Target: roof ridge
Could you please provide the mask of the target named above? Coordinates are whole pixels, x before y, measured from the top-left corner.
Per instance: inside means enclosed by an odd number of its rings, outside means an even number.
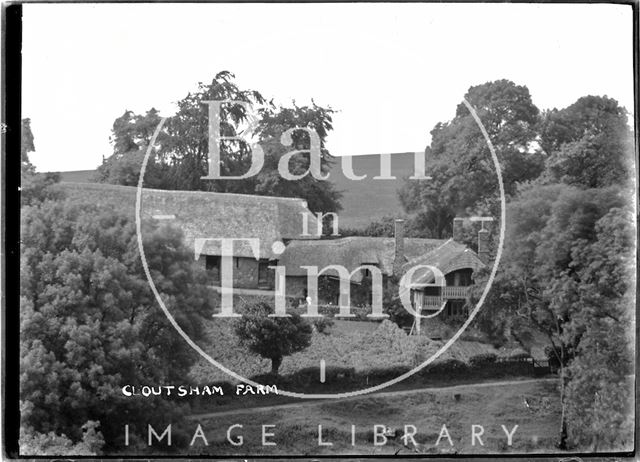
[[[434,248],[430,250],[425,254],[414,258],[406,262],[406,265],[415,262],[419,260],[424,259],[433,254],[439,250],[443,247],[451,242],[458,244],[457,242],[452,239],[454,238],[449,238],[439,246]],[[468,247],[464,246],[466,250]]]
[[[144,191],[151,192],[171,194],[193,194],[225,196],[230,197],[253,198],[260,198],[281,200],[302,202],[307,209],[308,207],[307,202],[304,198],[290,197],[274,196],[251,194],[232,193],[208,191],[190,190],[171,190],[148,188],[143,188]],[[129,186],[106,183],[90,182],[61,182],[60,185],[70,185],[93,186],[100,188],[108,188],[128,190],[132,189],[137,190],[137,186]]]

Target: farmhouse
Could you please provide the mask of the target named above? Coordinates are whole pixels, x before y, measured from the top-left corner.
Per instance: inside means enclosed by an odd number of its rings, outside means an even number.
[[[415,273],[409,288],[412,305],[422,311],[443,311],[446,316],[463,315],[464,306],[473,282],[473,273],[485,265],[476,253],[460,242],[461,238],[460,233],[449,240],[438,239],[404,238],[404,220],[396,220],[394,238],[376,237],[348,237],[337,239],[305,240],[292,240],[280,258],[279,265],[285,266],[287,277],[286,282],[288,295],[302,297],[306,296],[306,272],[302,267],[311,265],[323,268],[337,264],[344,266],[350,273],[354,272],[349,282],[356,285],[361,283],[371,273],[366,269],[356,271],[360,266],[369,265],[378,268],[383,275],[383,284],[387,284],[392,276],[401,277],[411,268],[417,265],[431,265],[439,269],[445,276],[446,287],[434,287],[435,278],[432,272],[424,268],[418,269]],[[488,231],[481,231],[478,244],[483,256],[488,257]],[[341,277],[336,270],[327,270],[322,277],[337,280]],[[332,292],[332,298],[319,301],[337,305],[339,301],[339,291]],[[454,229],[460,232],[460,227],[455,225]]]
[[[306,213],[309,231],[316,229],[317,222],[303,199],[192,191],[175,191],[143,189],[141,211],[142,218],[167,221],[183,230],[186,244],[194,249],[194,257],[209,273],[212,287],[221,290],[221,239],[255,239],[260,243],[253,248],[248,241],[235,241],[233,249],[233,289],[239,293],[271,295],[276,288],[275,272],[270,266],[284,267],[286,276],[286,297],[303,300],[307,297],[307,273],[303,266],[316,266],[320,270],[332,265],[342,265],[350,273],[349,284],[356,286],[372,275],[369,269],[359,267],[369,265],[379,269],[385,285],[393,275],[398,277],[417,264],[435,266],[445,275],[446,287],[433,287],[435,278],[431,271],[423,268],[415,272],[409,290],[413,306],[427,312],[440,311],[446,316],[461,315],[473,281],[473,274],[484,265],[488,256],[488,233],[483,230],[478,235],[478,254],[461,243],[461,218],[454,221],[454,236],[450,239],[430,239],[404,238],[404,220],[396,220],[394,238],[370,237],[322,237],[303,232],[303,219]],[[137,188],[95,183],[64,183],[59,185],[70,200],[83,201],[90,195],[92,203],[114,205],[121,210],[134,214]],[[323,296],[319,303],[337,305],[340,293],[336,290]],[[323,280],[339,282],[341,275],[333,268],[320,273]]]

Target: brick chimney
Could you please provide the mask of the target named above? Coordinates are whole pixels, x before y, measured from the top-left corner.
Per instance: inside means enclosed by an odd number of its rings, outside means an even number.
[[[462,243],[463,235],[463,221],[464,219],[460,217],[455,217],[453,221],[453,239],[455,242]]]
[[[483,228],[478,231],[478,255],[480,259],[484,264],[488,264],[490,259],[489,244],[489,231]]]
[[[394,226],[394,236],[395,240],[394,247],[394,255],[393,270],[394,274],[399,275],[401,272],[401,268],[404,263],[406,263],[404,244],[404,219],[395,219]]]

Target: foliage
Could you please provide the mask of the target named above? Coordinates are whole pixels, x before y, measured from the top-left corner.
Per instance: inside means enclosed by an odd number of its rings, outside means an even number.
[[[313,326],[318,333],[325,334],[329,334],[331,328],[334,324],[333,318],[323,317],[319,318],[314,318],[312,322]]]
[[[588,447],[590,451],[615,450],[633,445],[633,413],[629,411],[633,406],[633,383],[629,375],[633,369],[630,333],[621,324],[609,319],[598,319],[591,324],[581,340],[577,356],[568,369],[571,379],[567,388],[567,418],[572,424],[569,428],[569,439],[572,444],[583,447]],[[627,307],[632,310],[633,305]]]
[[[452,222],[455,215],[480,214],[497,215],[498,184],[488,146],[474,119],[462,102],[457,108],[455,117],[451,122],[437,124],[431,133],[432,141],[426,152],[428,161],[427,168],[432,179],[423,181],[406,180],[398,194],[406,213],[416,213],[423,229],[428,229],[430,237],[441,238],[451,235]],[[491,138],[500,162],[506,193],[510,195],[515,193],[517,184],[537,177],[543,168],[543,160],[540,153],[532,149],[536,136],[535,127],[538,122],[538,109],[533,105],[528,89],[507,80],[500,80],[469,88],[465,98],[474,108]]]
[[[343,236],[358,236],[381,237],[394,237],[394,223],[395,217],[390,216],[386,216],[378,220],[371,221],[365,228],[361,229],[341,228],[339,233]]]
[[[314,179],[310,174],[297,181],[286,180],[278,172],[278,162],[283,155],[293,150],[301,151],[289,160],[289,170],[295,174],[305,173],[310,164],[310,141],[308,133],[302,130],[293,131],[291,147],[281,145],[280,137],[285,131],[295,128],[312,129],[319,135],[321,147],[321,171],[326,173],[334,159],[324,147],[327,135],[332,128],[332,109],[320,107],[314,103],[310,106],[275,107],[267,102],[258,91],[241,89],[234,83],[234,74],[224,71],[217,74],[208,85],[199,82],[197,89],[178,102],[178,112],[167,120],[156,141],[159,146],[155,155],[150,157],[145,176],[145,184],[149,187],[164,189],[197,190],[305,198],[312,212],[338,211],[340,195],[331,182]],[[220,135],[227,137],[248,135],[262,146],[265,156],[264,166],[258,174],[250,178],[231,180],[201,180],[208,172],[209,108],[205,101],[232,101],[261,106],[256,121],[242,104],[221,104]],[[136,185],[146,149],[161,118],[155,108],[142,115],[127,111],[114,122],[112,133],[113,154],[105,160],[98,170],[97,181],[128,185]],[[249,170],[251,159],[250,147],[245,141],[221,140],[221,176],[242,175]]]
[[[63,456],[94,456],[99,454],[101,449],[104,445],[104,439],[101,433],[97,429],[100,425],[94,421],[87,421],[82,427],[83,434],[82,441],[75,444],[65,435],[56,435],[53,431],[46,434],[39,433],[28,427],[22,427],[20,431],[19,445],[21,454],[31,456],[50,456],[54,455]]]
[[[625,184],[633,177],[633,138],[628,123],[626,111],[614,99],[598,96],[587,96],[579,99],[573,104],[561,110],[554,109],[545,113],[541,125],[540,143],[548,154],[545,176],[548,182],[560,182],[594,188]]]
[[[28,153],[35,151],[34,135],[31,129],[31,121],[28,117],[21,120],[21,164],[23,168],[32,169],[34,168],[29,159]]]
[[[357,236],[380,237],[394,237],[395,233],[395,220],[402,217],[405,221],[404,228],[404,235],[408,238],[429,238],[433,237],[427,223],[424,223],[424,215],[417,215],[415,216],[385,216],[377,220],[373,220],[365,227],[360,229],[352,228],[341,228],[339,233],[343,236]]]
[[[181,413],[178,405],[161,399],[124,398],[120,390],[123,384],[169,383],[182,381],[194,360],[194,353],[178,334],[158,307],[142,270],[134,225],[130,219],[108,208],[59,202],[45,202],[37,206],[27,207],[22,212],[21,247],[20,368],[21,398],[23,402],[22,423],[40,433],[65,433],[73,442],[83,437],[78,423],[95,420],[100,422],[102,432],[110,445],[122,444],[122,428],[125,423],[142,430],[151,417],[159,422],[178,418]],[[183,246],[181,233],[170,227],[144,224],[143,231],[145,252],[154,282],[169,310],[186,333],[196,340],[201,335],[202,316],[212,312],[204,271],[193,265],[191,253]]]
[[[587,376],[578,365],[589,360],[586,340],[600,332],[616,339],[616,331],[631,311],[625,300],[633,291],[634,245],[634,222],[624,191],[617,188],[581,189],[572,186],[556,184],[548,185],[531,184],[522,188],[518,197],[510,203],[508,210],[509,219],[501,271],[494,283],[477,322],[479,327],[491,335],[518,336],[532,328],[546,334],[550,344],[551,362],[560,368],[563,390],[571,390],[572,384],[588,383],[597,388],[601,386],[591,381],[598,374],[608,374],[607,369],[614,368],[615,361],[602,361],[598,369],[592,364],[593,373]],[[563,393],[563,407],[572,401],[577,395],[569,391]],[[562,432],[560,446],[567,447],[567,430]],[[579,421],[568,427],[570,433],[576,431],[574,427],[581,425]],[[476,297],[482,287],[476,287]],[[564,416],[574,418],[576,413]],[[563,419],[565,429],[569,422]]]
[[[469,362],[471,366],[475,367],[482,366],[482,365],[495,363],[497,359],[497,355],[494,353],[483,353],[474,356],[470,358]]]
[[[454,373],[464,372],[468,372],[468,367],[466,363],[458,359],[451,358],[442,361],[431,364],[428,368],[427,371],[432,374],[441,374],[446,375]]]
[[[247,308],[235,326],[235,331],[242,345],[246,347],[252,352],[270,360],[272,364],[272,374],[277,376],[283,357],[305,349],[310,345],[312,332],[311,324],[297,314],[292,314],[288,317],[269,317],[274,311],[268,304],[261,302]]]
[[[395,276],[391,276],[387,281],[383,288],[383,309],[384,313],[388,314],[390,321],[401,327],[411,327],[415,321],[415,317],[413,316],[405,309],[399,296],[399,282]]]
[[[52,189],[51,186],[59,181],[59,175],[54,173],[37,173],[35,168],[29,159],[29,153],[34,152],[35,150],[34,136],[31,129],[29,117],[21,120],[21,206],[34,204],[49,199],[53,200],[62,198],[62,194]]]

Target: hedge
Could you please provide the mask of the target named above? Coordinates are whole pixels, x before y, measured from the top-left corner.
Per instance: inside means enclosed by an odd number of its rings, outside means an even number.
[[[472,367],[475,367],[495,363],[497,359],[497,355],[494,353],[483,353],[477,355],[470,358],[469,363]]]

